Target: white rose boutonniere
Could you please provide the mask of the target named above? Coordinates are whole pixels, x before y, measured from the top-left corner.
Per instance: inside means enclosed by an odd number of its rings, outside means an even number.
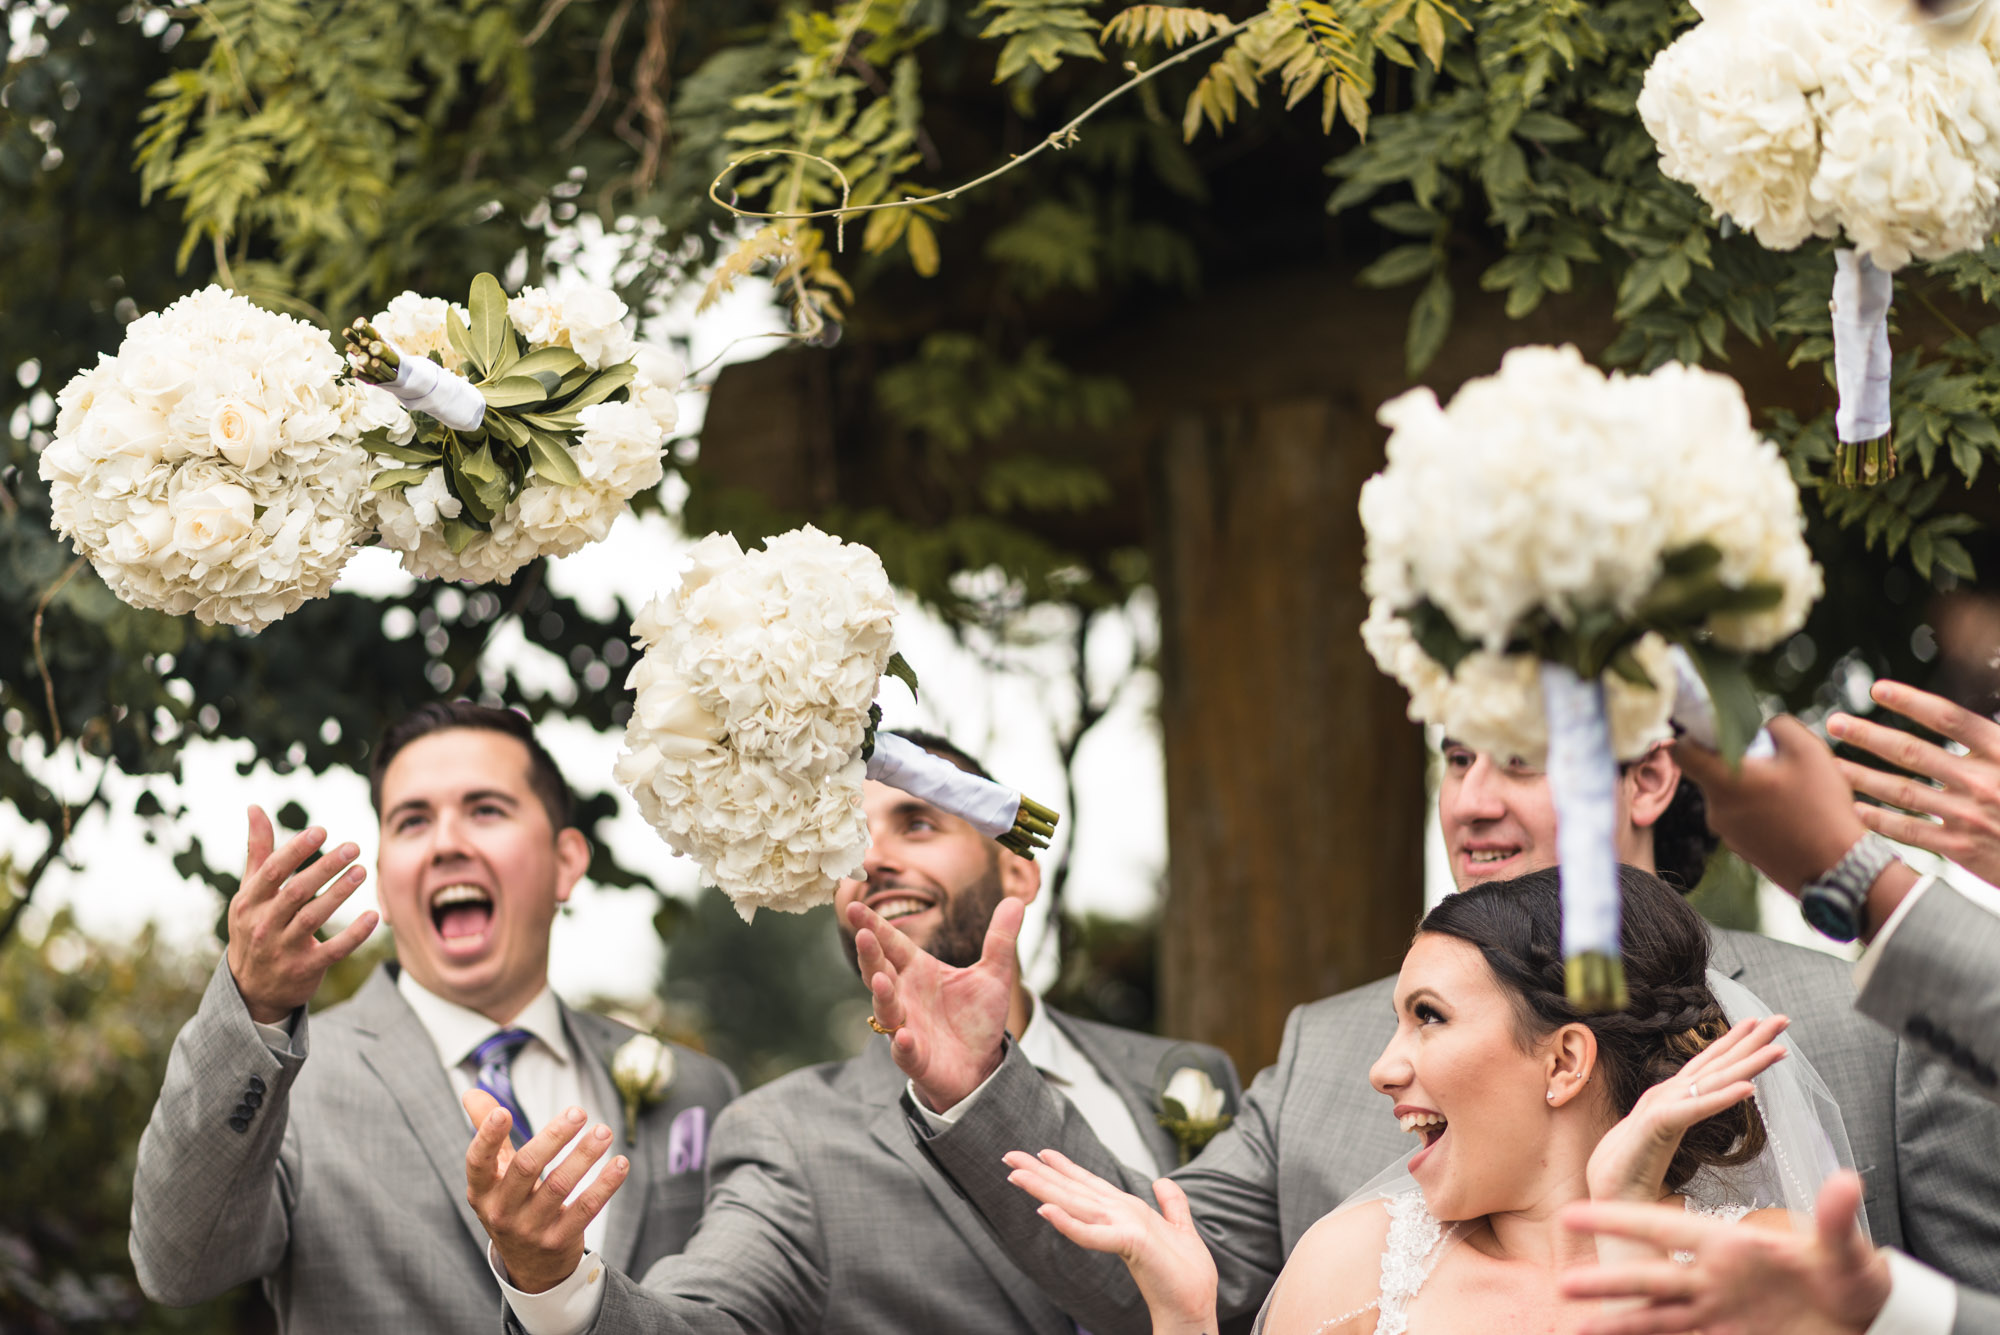
[[[1175,1139],[1179,1152],[1179,1161],[1183,1166],[1234,1120],[1227,1110],[1228,1095],[1205,1070],[1194,1066],[1182,1066],[1172,1071],[1161,1093],[1158,1121]]]
[[[641,1111],[663,1099],[675,1076],[675,1057],[670,1047],[652,1036],[641,1034],[629,1040],[614,1053],[610,1073],[623,1102],[627,1145],[636,1143],[636,1124]]]

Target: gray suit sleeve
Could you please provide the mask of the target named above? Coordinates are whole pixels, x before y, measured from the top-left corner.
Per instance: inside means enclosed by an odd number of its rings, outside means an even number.
[[[161,1091],[139,1145],[134,1180],[130,1249],[141,1288],[153,1300],[180,1307],[200,1302],[276,1269],[288,1245],[291,1186],[296,1168],[285,1151],[288,1093],[307,1055],[307,1019],[300,1015],[289,1054],[276,1055],[256,1029],[224,959],[218,964],[195,1015],[176,1038]]]
[[[1976,1291],[1965,1285],[1959,1285],[1957,1292],[1957,1311],[1950,1335],[2000,1335],[2000,1296]]]
[[[1976,1096],[1952,1069],[1919,1052],[1907,1041],[1896,1044],[1895,1135],[1904,1249],[1961,1282],[1989,1292],[2000,1292],[2000,1155],[2000,1109]]]
[[[700,1225],[684,1252],[657,1261],[640,1284],[612,1271],[592,1335],[776,1335],[819,1331],[828,1285],[817,1212],[798,1156],[799,1130],[781,1124],[782,1113],[736,1103],[727,1108],[715,1124],[710,1143],[710,1189]]]
[[[1877,949],[1881,952],[1857,1003],[1862,1012],[1940,1058],[1956,1076],[1983,1097],[2000,1103],[2000,919],[1940,880],[1931,884]]]
[[[1151,1202],[1150,1179],[1125,1167],[1103,1147],[1080,1114],[1053,1090],[1011,1044],[1005,1059],[986,1089],[954,1125],[933,1135],[913,1118],[934,1161],[979,1210],[1010,1259],[1083,1327],[1099,1335],[1150,1335],[1151,1321],[1144,1302],[1120,1260],[1070,1244],[1036,1214],[1036,1201],[1009,1183],[1001,1156],[1009,1150],[1055,1148],[1092,1171]],[[1259,1075],[1243,1098],[1236,1120],[1191,1163],[1172,1175],[1190,1197],[1193,1215],[1217,1264],[1220,1283],[1218,1305],[1222,1321],[1257,1310],[1283,1262],[1277,1203],[1276,1117],[1297,1050],[1299,1011],[1288,1020],[1278,1064]]]

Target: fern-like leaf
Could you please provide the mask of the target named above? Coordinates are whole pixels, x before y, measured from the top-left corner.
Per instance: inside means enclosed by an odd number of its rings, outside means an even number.
[[[1167,46],[1178,47],[1190,41],[1199,41],[1227,28],[1231,22],[1226,16],[1201,9],[1139,3],[1123,10],[1108,22],[1100,35],[1101,40],[1133,46],[1164,40]]]

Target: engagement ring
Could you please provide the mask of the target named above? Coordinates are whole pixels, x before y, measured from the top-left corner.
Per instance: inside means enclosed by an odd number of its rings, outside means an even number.
[[[879,1035],[892,1036],[900,1029],[900,1025],[893,1028],[883,1026],[871,1011],[867,1018],[870,1028]]]

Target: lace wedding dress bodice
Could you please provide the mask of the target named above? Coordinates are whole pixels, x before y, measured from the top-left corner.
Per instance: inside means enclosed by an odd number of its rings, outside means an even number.
[[[1463,1224],[1446,1225],[1428,1213],[1420,1189],[1413,1188],[1382,1199],[1391,1223],[1384,1242],[1378,1297],[1362,1307],[1330,1319],[1316,1328],[1315,1335],[1323,1335],[1373,1310],[1378,1314],[1372,1335],[1405,1335],[1408,1327],[1407,1307],[1462,1229]],[[1751,1211],[1749,1205],[1701,1205],[1690,1198],[1685,1201],[1688,1212],[1735,1222]],[[1673,1258],[1684,1265],[1693,1262],[1693,1253],[1676,1251]]]

